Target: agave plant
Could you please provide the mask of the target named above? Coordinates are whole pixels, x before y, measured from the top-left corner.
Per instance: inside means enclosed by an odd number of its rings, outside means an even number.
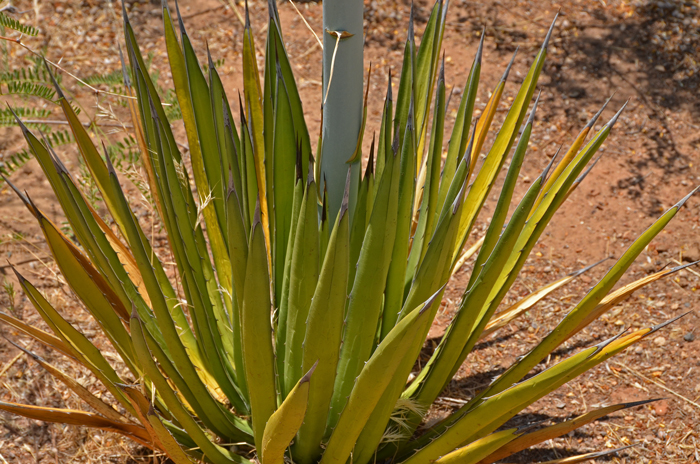
[[[37,355],[31,355],[90,406],[91,412],[2,403],[0,409],[40,420],[90,426],[121,433],[181,464],[195,461],[330,464],[382,462],[423,463],[491,463],[636,403],[610,406],[558,424],[527,429],[501,427],[519,412],[575,377],[655,332],[660,326],[628,331],[528,376],[550,353],[633,291],[678,269],[666,270],[610,292],[638,255],[676,214],[688,196],[666,212],[630,246],[605,275],[539,344],[449,417],[429,427],[422,426],[425,415],[481,338],[508,323],[575,275],[554,281],[511,307],[498,309],[552,216],[591,170],[596,152],[609,135],[620,112],[594,132],[600,109],[557,162],[553,161],[530,185],[509,216],[537,110],[537,99],[527,115],[547,53],[550,29],[483,160],[479,161],[506,84],[510,64],[479,119],[473,113],[480,82],[483,36],[468,76],[448,142],[444,139],[447,101],[441,50],[449,2],[436,1],[419,47],[415,44],[411,20],[396,97],[390,79],[379,131],[367,158],[362,152],[368,95],[363,96],[362,1],[324,1],[324,120],[315,153],[285,47],[275,2],[270,0],[263,78],[261,83],[250,21],[246,21],[243,37],[244,96],[239,96],[237,122],[211,56],[203,70],[181,19],[163,5],[165,44],[189,145],[190,162],[182,156],[124,10],[125,59],[121,59],[132,119],[155,205],[177,267],[176,278],[170,278],[130,204],[106,151],[104,158],[56,83],[58,101],[111,217],[103,219],[90,204],[55,152],[19,121],[28,144],[54,190],[78,244],[67,238],[26,194],[14,189],[38,222],[65,280],[95,319],[128,373],[121,375],[88,338],[68,322],[30,282],[18,274],[22,288],[53,333],[47,333],[1,312],[0,320],[90,370],[112,396],[99,398]],[[415,366],[450,277],[471,257],[476,258],[456,314],[427,364]],[[465,252],[479,214],[514,146],[487,233]]]

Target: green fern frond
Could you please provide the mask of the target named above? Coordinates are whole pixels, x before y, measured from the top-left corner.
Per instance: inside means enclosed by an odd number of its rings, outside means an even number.
[[[106,85],[110,87],[115,87],[123,85],[123,74],[121,70],[111,72],[102,74],[97,74],[83,78],[84,82],[92,86],[97,85]]]
[[[13,112],[22,119],[43,119],[47,118],[51,115],[51,111],[45,108],[14,107],[13,106],[12,111],[9,108],[0,108],[0,126],[13,126],[17,124],[15,117],[12,113]]]
[[[35,96],[53,102],[55,97],[55,91],[47,86],[41,84],[30,82],[9,82],[7,85],[7,89],[5,93],[11,95]]]
[[[27,82],[50,83],[50,78],[43,65],[40,67],[35,66],[31,67],[24,67],[10,71],[0,73],[0,83],[9,84],[15,82]]]
[[[74,142],[74,138],[71,132],[63,130],[64,131],[60,131],[52,132],[45,135],[52,147],[55,147],[72,143]]]
[[[176,121],[182,119],[182,115],[180,107],[176,95],[172,90],[168,89],[165,93],[163,100],[166,103],[170,106],[164,106],[164,111],[169,121]]]
[[[32,157],[27,149],[20,150],[21,151],[11,155],[7,156],[0,155],[0,174],[8,177],[16,171],[22,168]]]
[[[37,36],[39,31],[34,27],[22,24],[16,20],[8,16],[4,13],[0,12],[0,25],[6,28],[14,30],[30,36]]]
[[[16,153],[10,155],[6,154],[0,154],[0,173],[7,177],[23,167],[32,157],[31,153],[26,148]],[[74,141],[73,137],[69,131],[58,131],[46,134],[46,138],[52,147],[55,147],[68,144]],[[18,114],[24,112],[26,109],[19,109]]]

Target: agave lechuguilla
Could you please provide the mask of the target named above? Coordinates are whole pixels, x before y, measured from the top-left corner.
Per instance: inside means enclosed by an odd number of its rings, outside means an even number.
[[[675,271],[666,270],[610,292],[637,256],[675,215],[688,196],[671,208],[634,242],[602,278],[542,341],[455,413],[416,436],[424,416],[481,338],[511,321],[555,289],[571,281],[577,273],[550,283],[505,310],[497,311],[553,215],[585,177],[623,109],[596,131],[597,113],[559,160],[555,156],[515,205],[513,200],[535,120],[538,97],[531,107],[554,25],[543,42],[482,162],[478,162],[502,98],[512,60],[478,120],[473,114],[480,81],[483,35],[466,81],[443,160],[447,104],[444,65],[440,58],[449,2],[436,1],[419,47],[414,40],[411,20],[396,97],[389,81],[378,135],[373,141],[364,175],[360,175],[362,138],[366,121],[366,98],[354,102],[360,127],[335,166],[323,151],[333,151],[333,132],[349,130],[345,127],[322,131],[314,157],[302,105],[282,37],[276,4],[270,0],[263,78],[260,82],[251,22],[247,18],[242,39],[244,90],[238,101],[238,125],[211,55],[203,69],[180,16],[163,4],[165,43],[190,152],[190,163],[183,158],[138,46],[125,10],[123,79],[135,133],[154,202],[177,267],[177,281],[171,281],[128,201],[107,151],[98,149],[55,80],[56,95],[82,155],[118,233],[95,211],[50,144],[37,138],[15,114],[28,144],[56,194],[78,244],[68,239],[24,193],[14,189],[38,222],[65,280],[96,320],[129,373],[120,375],[91,341],[70,324],[30,282],[18,273],[19,284],[54,334],[46,333],[2,312],[0,321],[87,367],[111,394],[108,402],[95,396],[73,379],[31,352],[26,352],[86,402],[94,412],[71,411],[0,402],[0,409],[43,420],[90,426],[121,433],[181,464],[202,459],[216,464],[237,462],[342,464],[346,462],[488,463],[573,430],[609,413],[640,404],[615,405],[551,426],[497,430],[517,413],[570,380],[664,326],[629,331],[573,355],[531,377],[526,376],[554,350],[633,291]],[[451,276],[473,254],[476,261],[455,316],[427,365],[409,379]],[[510,152],[514,151],[488,229],[475,246],[463,251]],[[327,46],[341,43],[343,32],[328,30]],[[348,76],[331,83],[328,68],[324,80],[336,93]],[[322,126],[339,124],[329,117]]]

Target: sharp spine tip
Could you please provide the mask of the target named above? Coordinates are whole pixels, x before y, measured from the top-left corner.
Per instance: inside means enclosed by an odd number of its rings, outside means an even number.
[[[387,101],[393,101],[392,79],[391,69],[389,69],[388,79],[387,98],[386,96]]]
[[[603,105],[598,111],[589,121],[586,126],[586,128],[591,129],[592,129],[596,122],[612,99],[614,97],[615,93],[613,93],[606,101]]]
[[[341,218],[348,209],[349,207],[349,199],[350,191],[352,176],[352,167],[349,165],[347,174],[341,206]],[[324,184],[325,186],[325,181]]]
[[[62,91],[59,85],[52,72],[48,62],[45,57],[42,57],[43,61],[51,80],[54,87],[59,98],[60,99],[65,99],[65,96]]]
[[[560,13],[558,11],[554,18],[546,36],[543,44],[542,47],[543,50],[546,50],[548,46],[550,40],[555,26]]]
[[[482,32],[474,61],[475,63],[480,65],[482,61],[483,53],[483,48],[485,37],[485,26],[482,30]]]
[[[103,141],[103,148],[106,162],[108,170],[110,175],[117,176],[116,171],[113,165],[110,157],[106,148]]]
[[[700,185],[696,186],[691,192],[678,202],[675,206],[676,207],[680,209],[692,196],[700,190]]]
[[[259,195],[256,200],[256,204],[255,209],[253,222],[252,226],[252,230],[254,230],[256,226],[261,225],[261,221],[260,200]]]
[[[301,386],[301,384],[309,382],[312,376],[318,365],[319,361],[317,360],[314,364],[304,376],[300,379],[299,383]]]
[[[187,35],[179,8],[179,5],[178,0],[175,0],[176,12],[179,26],[182,37],[186,36]]]
[[[673,273],[684,269],[692,266],[700,264],[700,259],[696,261],[692,262],[669,269],[669,273]]]
[[[119,45],[118,43],[118,49],[120,58],[120,62],[122,67],[122,71],[124,83],[127,87],[127,88],[131,88],[132,84],[131,79],[128,72],[121,47],[120,43]]]
[[[10,267],[14,273],[20,284],[21,285],[28,281],[22,276],[24,275],[21,275],[14,265],[8,262],[8,263],[10,266]]]
[[[607,124],[609,127],[611,131],[612,129],[616,123],[619,117],[629,103],[629,98],[625,103],[611,119]]]
[[[210,51],[208,40],[205,40],[205,43],[207,55],[208,65],[210,70],[215,70],[214,62],[213,61]]]
[[[552,158],[542,173],[541,178],[543,182],[546,178],[550,170],[554,164],[554,162],[557,158],[563,146],[562,144]]]
[[[568,276],[575,277],[579,276],[591,269],[608,260],[612,258],[613,257],[609,256],[607,257],[602,259],[595,263],[589,265],[579,270],[573,272]]]
[[[669,320],[652,327],[650,331],[646,336],[650,335],[667,326],[686,316],[692,312],[694,311],[692,310],[691,310],[684,313]]]
[[[129,20],[128,15],[126,9],[126,5],[125,7],[126,0],[122,0],[121,2],[123,18],[125,24],[129,24]]]
[[[375,151],[376,133],[373,133],[373,136],[370,149],[370,154],[368,158],[368,161],[365,173],[365,177],[366,177],[374,172],[374,161]]]
[[[309,161],[307,177],[307,186],[310,185],[315,182],[314,171],[314,164],[310,157]]]
[[[425,303],[423,308],[420,310],[419,314],[423,314],[424,313],[433,305],[444,290],[448,284],[444,284],[438,291],[428,298]]]
[[[514,63],[514,61],[518,53],[520,47],[516,47],[516,49],[512,56],[510,61],[506,68],[503,75],[502,74],[501,82],[503,82],[507,81],[510,72]]]
[[[644,400],[634,402],[622,403],[619,405],[624,409],[628,409],[634,407],[636,407],[648,404],[662,400],[663,398],[656,398],[652,399]]]
[[[539,102],[542,92],[541,90],[540,90],[533,105],[533,107],[531,111],[528,119],[526,125],[531,125],[534,123],[534,119]]]

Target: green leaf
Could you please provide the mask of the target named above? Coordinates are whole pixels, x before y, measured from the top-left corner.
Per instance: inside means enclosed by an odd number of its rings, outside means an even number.
[[[285,464],[284,453],[304,421],[309,396],[310,380],[316,366],[315,364],[299,381],[266,424],[262,441],[261,460],[263,464]]]
[[[488,435],[518,412],[570,380],[601,363],[635,343],[650,335],[666,325],[666,324],[652,328],[642,329],[626,335],[621,335],[580,352],[572,356],[531,378],[489,397],[485,397],[477,404],[471,404],[468,410],[457,412],[457,420],[438,437],[433,439],[430,443],[402,462],[406,464],[427,464],[459,447],[464,446]]]
[[[412,114],[406,124],[405,138],[402,146],[400,179],[397,216],[396,231],[386,284],[381,332],[381,338],[385,337],[395,325],[404,301],[405,289],[405,278],[409,249],[410,235],[413,222],[413,209],[415,189],[415,171],[416,167],[415,136],[413,125]]]
[[[515,439],[521,434],[516,428],[499,431],[487,436],[445,455],[434,461],[437,464],[474,464],[494,451],[506,445]]]
[[[671,208],[644,232],[626,251],[608,272],[558,325],[554,330],[547,335],[541,343],[507,371],[495,382],[490,386],[484,394],[494,394],[503,390],[519,380],[566,339],[570,336],[571,332],[579,327],[580,322],[595,308],[612,289],[629,267],[655,236],[661,232],[691,195],[695,193],[697,189]]]
[[[172,414],[201,449],[205,456],[215,464],[228,464],[232,462],[241,462],[242,458],[229,452],[213,442],[186,409],[159,369],[154,361],[143,331],[143,327],[137,315],[133,315],[130,324],[134,344],[146,374],[155,387],[157,393],[168,407]],[[239,439],[245,439],[243,433]]]
[[[467,79],[455,120],[442,173],[438,195],[437,206],[432,214],[437,216],[443,208],[449,187],[452,183],[457,168],[466,150],[467,146],[472,119],[473,111],[478,89],[483,51],[484,33],[482,34],[478,49]]]
[[[334,427],[346,404],[356,378],[369,358],[375,345],[376,330],[378,325],[386,280],[396,231],[398,204],[400,163],[396,152],[388,157],[365,236],[357,267],[357,273],[350,292],[347,310],[346,323],[328,424],[330,430]]]
[[[285,398],[303,375],[302,367],[304,352],[303,345],[305,337],[310,306],[318,282],[320,267],[318,212],[316,190],[312,167],[310,166],[306,188],[297,224],[297,228],[292,253],[286,322],[286,332],[284,348],[285,354],[284,382],[281,391],[282,398]]]
[[[270,174],[273,180],[271,192],[274,223],[273,248],[273,263],[274,275],[275,303],[279,304],[282,290],[286,250],[291,230],[296,224],[292,223],[292,205],[294,193],[296,162],[298,156],[304,157],[302,149],[297,143],[292,110],[287,86],[279,66],[277,70],[274,114],[273,138],[270,154],[272,161],[270,167]]]
[[[256,449],[263,450],[263,434],[267,423],[277,406],[277,397],[275,389],[274,355],[272,344],[272,331],[270,317],[271,303],[267,257],[259,209],[252,227],[248,248],[249,250],[244,291],[243,295],[242,318],[243,350],[247,383],[249,387],[249,394],[253,433]]]
[[[276,360],[277,374],[280,380],[280,384],[284,382],[286,365],[284,347],[286,343],[288,310],[289,304],[289,295],[291,276],[292,257],[296,238],[296,234],[298,227],[291,227],[284,263],[284,269],[282,290],[277,319],[276,342],[275,346],[278,347],[276,354]],[[297,160],[297,175],[293,198],[292,211],[292,224],[298,224],[301,209],[304,196],[304,188],[305,182],[302,177],[301,164],[301,160]]]
[[[432,306],[439,306],[435,299],[431,299],[400,322],[378,346],[372,356],[363,367],[355,381],[351,393],[336,425],[333,430],[320,463],[325,464],[344,464],[349,457],[357,440],[384,392],[389,385],[397,369],[401,364],[403,359],[410,356],[410,347],[414,344],[415,340],[431,322]]]
[[[346,196],[334,226],[309,311],[305,339],[304,338],[303,370],[307,371],[318,362],[310,388],[309,402],[304,422],[300,429],[293,449],[295,460],[301,464],[316,462],[322,451],[321,444],[325,431],[329,407],[331,400],[340,350],[344,313],[347,297],[349,258],[349,217],[347,213],[349,190],[349,184],[346,188]]]

